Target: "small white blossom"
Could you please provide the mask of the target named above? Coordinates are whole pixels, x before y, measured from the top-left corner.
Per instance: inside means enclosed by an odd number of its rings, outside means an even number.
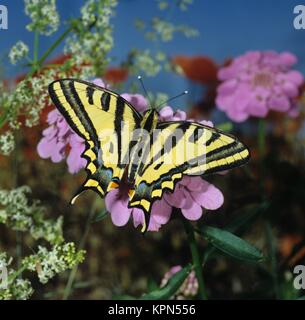
[[[27,300],[33,293],[34,292],[32,287],[30,281],[26,279],[17,278],[16,276],[16,272],[14,269],[10,268],[10,266],[12,262],[12,257],[8,257],[6,253],[2,252],[4,253],[0,253],[0,268],[5,266],[8,270],[8,276],[11,280],[9,281],[8,286],[7,288],[0,288],[0,300]]]
[[[70,242],[63,245],[56,245],[50,250],[44,247],[40,246],[38,248],[38,252],[35,254],[28,257],[23,260],[23,264],[31,271],[37,271],[38,275],[39,281],[44,284],[46,283],[57,274],[63,272],[68,269],[72,269],[75,265],[83,261],[85,252],[84,250],[76,251],[75,244]]]
[[[31,23],[26,26],[29,31],[37,31],[41,34],[46,35],[50,35],[58,30],[59,25],[60,21],[59,15],[56,9],[56,0],[25,0],[25,12],[30,18],[32,20]]]
[[[22,41],[18,41],[11,49],[8,56],[9,56],[9,59],[12,64],[16,64],[17,62],[21,60],[25,57],[28,56],[29,50],[28,46],[23,42]]]
[[[45,208],[41,206],[40,202],[36,200],[30,201],[27,196],[31,191],[28,186],[23,186],[9,191],[7,190],[0,190],[0,206],[2,207],[0,213],[0,223],[4,223],[16,231],[29,231],[34,239],[40,239],[42,238],[53,244],[63,242],[62,229],[62,225],[63,221],[61,216],[56,221],[49,219],[45,219]]]
[[[14,149],[15,145],[15,141],[13,133],[11,131],[7,131],[1,135],[0,136],[0,153],[1,153],[6,156],[8,156]]]

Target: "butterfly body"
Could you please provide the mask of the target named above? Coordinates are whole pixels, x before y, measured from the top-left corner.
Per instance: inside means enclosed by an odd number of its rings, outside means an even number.
[[[129,198],[129,207],[142,209],[145,215],[145,223],[143,231],[147,229],[152,206],[155,201],[162,198],[165,192],[173,192],[177,183],[185,176],[200,176],[233,168],[247,162],[249,158],[249,150],[234,137],[211,127],[189,121],[172,121],[160,122],[158,112],[154,109],[150,109],[142,115],[128,102],[116,93],[88,82],[74,79],[61,79],[50,84],[49,91],[51,99],[74,131],[85,140],[86,148],[82,155],[87,161],[86,169],[88,177],[71,201],[73,203],[80,193],[88,189],[94,190],[103,197],[112,190],[117,188],[128,192]]]

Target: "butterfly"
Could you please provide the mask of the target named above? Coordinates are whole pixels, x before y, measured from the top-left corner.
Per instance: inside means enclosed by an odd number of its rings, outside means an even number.
[[[141,114],[128,102],[118,94],[110,90],[85,81],[73,79],[61,79],[53,82],[49,85],[49,94],[53,102],[70,126],[85,142],[85,150],[81,156],[87,160],[86,168],[87,177],[71,201],[72,205],[82,192],[89,189],[93,190],[103,197],[111,190],[125,186],[129,196],[128,207],[142,209],[145,216],[142,232],[146,231],[148,227],[150,214],[154,201],[161,199],[165,192],[173,192],[177,183],[185,176],[201,176],[230,169],[246,163],[250,157],[249,149],[233,136],[211,127],[192,121],[159,121],[159,115],[156,109],[152,108]]]

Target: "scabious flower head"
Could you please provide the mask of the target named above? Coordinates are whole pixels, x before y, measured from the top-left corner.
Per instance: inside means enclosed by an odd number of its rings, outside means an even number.
[[[203,213],[203,209],[214,210],[218,209],[223,203],[224,200],[222,192],[212,184],[199,177],[191,177],[185,176],[182,180],[177,183],[174,191],[171,193],[166,192],[161,199],[154,202],[152,207],[148,231],[158,231],[160,227],[168,222],[171,216],[173,208],[180,208],[183,215],[186,219],[194,221],[199,219]],[[128,208],[129,197],[126,188],[122,187],[111,191],[106,195],[105,199],[106,209],[110,212],[113,223],[118,226],[124,226],[129,220],[131,216],[135,227],[144,224],[144,214],[142,210],[137,208]],[[174,112],[171,107],[167,106],[159,111],[160,121],[175,121],[186,120],[186,112],[179,110]],[[201,122],[206,125],[212,126],[212,122]]]
[[[179,289],[175,294],[174,298],[178,300],[183,300],[189,298],[195,297],[197,295],[199,286],[198,281],[197,279],[194,271],[191,271],[187,278],[185,280],[182,285]],[[161,282],[161,287],[165,286],[170,279],[175,273],[179,272],[182,268],[180,265],[176,265],[178,266],[174,266],[167,272],[166,272]]]
[[[218,73],[218,78],[222,81],[217,90],[217,94],[216,103],[219,109],[225,112],[229,118],[236,122],[243,122],[251,116],[262,118],[266,117],[269,111],[272,110],[283,112],[287,112],[290,116],[294,116],[298,114],[296,99],[301,84],[303,83],[304,79],[301,73],[290,68],[297,62],[296,56],[288,52],[279,53],[272,51],[258,52],[260,51],[253,51],[245,54],[234,59],[230,65],[220,69]]]

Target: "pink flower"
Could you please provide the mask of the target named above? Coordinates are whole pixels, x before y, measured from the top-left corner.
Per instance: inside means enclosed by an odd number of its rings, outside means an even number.
[[[303,76],[300,72],[290,69],[297,62],[297,58],[293,54],[288,52],[278,53],[271,51],[260,52],[258,51],[253,51],[245,54],[234,59],[229,66],[221,68],[218,73],[218,78],[222,81],[217,90],[217,94],[216,103],[219,109],[225,112],[229,118],[236,122],[243,122],[250,116],[265,118],[270,110],[274,110],[282,112],[286,112],[291,116],[297,115],[298,111],[295,99],[298,95],[299,89],[304,80]]]
[[[44,159],[49,158],[55,163],[61,161],[67,157],[68,171],[73,174],[77,172],[86,165],[86,160],[80,157],[85,148],[84,141],[80,138],[74,132],[69,126],[61,114],[55,109],[48,114],[47,122],[50,126],[43,131],[43,136],[37,146],[37,151],[40,157]],[[67,147],[69,147],[71,151],[67,152]]]
[[[191,271],[189,275],[187,277],[182,285],[176,293],[174,298],[178,300],[182,300],[184,299],[193,297],[197,295],[199,286],[198,281],[197,279],[194,271]],[[175,273],[179,272],[182,268],[180,265],[178,265],[173,267],[167,272],[166,272],[161,282],[161,287],[165,286],[170,279]]]
[[[155,201],[152,207],[148,231],[158,231],[160,227],[168,222],[171,216],[173,207],[180,208],[183,215],[186,219],[194,221],[199,219],[202,215],[204,209],[211,210],[216,210],[222,205],[224,200],[223,195],[220,190],[200,177],[189,177],[185,176],[182,180],[177,183],[174,192],[170,193],[165,193],[162,199]],[[128,208],[128,203],[129,199],[127,190],[122,183],[119,189],[112,190],[106,195],[105,202],[107,210],[110,212],[112,221],[116,226],[124,226],[129,220],[131,216],[135,227],[144,224],[144,214],[142,210],[137,208]],[[186,120],[186,112],[178,110],[175,113],[171,107],[167,106],[160,110],[159,114],[161,121],[176,120],[174,121]],[[202,122],[205,124],[211,126],[212,122]]]
[[[148,105],[146,98],[140,94],[131,94],[125,93],[121,95],[125,100],[126,100],[140,112],[144,112],[147,109]]]

